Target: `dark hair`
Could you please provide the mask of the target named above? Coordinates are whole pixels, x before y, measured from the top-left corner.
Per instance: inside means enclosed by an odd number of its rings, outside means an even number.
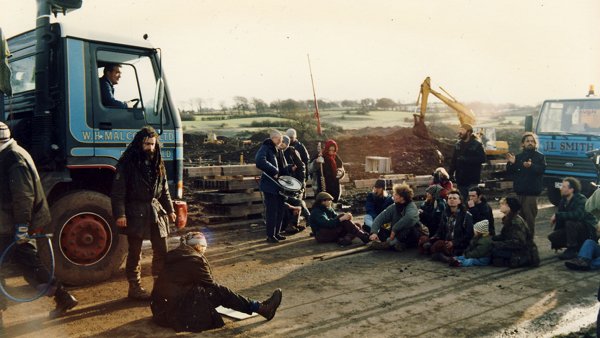
[[[408,184],[404,183],[400,184],[394,184],[393,189],[394,193],[402,197],[405,201],[407,203],[411,201],[413,197],[414,193],[412,189]]]
[[[477,196],[481,196],[483,194],[483,190],[478,186],[474,186],[468,189],[469,192],[476,192]]]
[[[112,72],[115,68],[120,67],[121,67],[121,64],[117,63],[109,63],[104,66],[104,70],[103,71],[105,75],[108,72]]]
[[[563,182],[567,182],[569,183],[569,187],[573,189],[575,194],[579,193],[581,190],[581,184],[579,180],[573,177],[565,177],[563,180]]]
[[[511,224],[513,219],[517,216],[521,208],[521,204],[518,199],[512,197],[501,198],[500,202],[505,204],[509,207],[510,211],[502,218],[502,222],[504,226]]]
[[[458,189],[452,189],[448,192],[447,196],[452,195],[450,194],[458,195],[462,203],[463,199],[463,197]]]
[[[126,149],[119,159],[119,165],[123,167],[126,177],[136,174],[136,169],[139,168],[145,159],[145,155],[143,151],[143,143],[145,138],[156,138],[155,156],[153,158],[151,163],[158,177],[163,177],[166,173],[166,172],[160,151],[160,145],[158,139],[158,134],[154,128],[150,126],[145,126],[136,133],[132,142],[128,145]]]

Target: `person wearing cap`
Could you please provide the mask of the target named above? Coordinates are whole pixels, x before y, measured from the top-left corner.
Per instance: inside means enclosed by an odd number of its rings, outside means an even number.
[[[281,188],[276,180],[281,176],[288,175],[291,170],[292,165],[288,165],[284,155],[280,148],[282,140],[282,134],[276,130],[272,130],[268,139],[264,140],[256,155],[255,159],[256,167],[262,171],[259,187],[263,194],[263,200],[265,208],[265,217],[267,242],[273,244],[286,239],[281,233],[285,209],[285,202],[284,197],[280,194]]]
[[[462,201],[462,197],[457,189],[449,191],[447,203],[448,206],[443,214],[438,229],[428,242],[423,244],[423,252],[432,254],[432,259],[448,263],[450,263],[453,256],[459,256],[463,255],[471,240],[474,234],[472,216],[468,211]]]
[[[566,250],[559,255],[559,259],[567,260],[576,258],[579,250],[586,239],[591,239],[597,242],[597,218],[585,209],[587,199],[581,192],[581,183],[575,177],[565,177],[562,182],[560,190],[561,198],[556,213],[551,216],[551,223],[554,227],[553,231],[548,236],[552,249],[556,250],[566,248]]]
[[[51,283],[52,287],[48,296],[54,295],[56,306],[50,313],[51,318],[62,316],[70,309],[76,306],[78,302],[56,279],[49,281],[50,274],[40,260],[35,243],[31,241],[29,234],[34,231],[43,232],[52,220],[40,178],[32,158],[28,152],[20,146],[11,136],[10,130],[6,124],[0,122],[0,253],[4,252],[6,248],[14,242],[17,243],[9,255],[22,271],[26,281],[33,287],[39,287],[45,283]],[[7,300],[3,294],[0,298],[0,320],[3,311],[7,309]],[[4,284],[4,276],[0,276],[0,282]]]
[[[394,203],[392,198],[386,190],[386,184],[385,180],[379,179],[375,181],[375,182],[371,192],[367,194],[365,207],[366,209],[366,214],[364,217],[364,223],[363,230],[370,233],[372,225],[374,220],[381,212]]]
[[[358,224],[352,222],[353,216],[351,213],[337,213],[332,207],[333,196],[326,192],[319,192],[316,197],[314,205],[311,212],[310,219],[310,225],[315,236],[316,241],[320,243],[335,242],[342,246],[346,246],[352,244],[353,238],[358,237],[365,244],[369,242],[369,235],[361,229]]]
[[[546,166],[545,156],[538,151],[538,142],[537,135],[531,132],[527,132],[522,135],[521,141],[522,153],[515,155],[507,152],[507,164],[506,171],[513,179],[513,189],[522,206],[520,214],[524,219],[529,227],[533,235],[535,234],[535,221],[538,212],[537,199],[543,190],[543,176]]]
[[[473,217],[473,222],[476,223],[484,219],[488,221],[489,227],[489,234],[494,237],[495,231],[494,219],[492,209],[487,202],[486,198],[483,194],[483,190],[479,186],[474,186],[469,189],[468,193],[468,197],[467,206],[469,211]]]
[[[451,161],[449,173],[451,177],[455,178],[457,185],[462,197],[468,196],[468,190],[471,186],[476,185],[480,182],[482,164],[487,160],[483,146],[478,138],[473,133],[473,127],[468,124],[462,124],[458,132],[459,139],[454,147],[454,152]]]
[[[291,128],[286,131],[286,135],[290,138],[290,146],[294,147],[294,148],[299,154],[301,159],[304,164],[305,170],[305,179],[309,178],[308,177],[308,166],[310,157],[307,149],[302,142],[298,140],[296,129]]]
[[[197,332],[222,327],[224,323],[216,308],[220,306],[249,314],[255,312],[269,320],[274,317],[282,299],[282,289],[276,289],[268,299],[262,302],[247,298],[216,282],[209,263],[205,255],[207,247],[207,240],[201,232],[190,232],[180,238],[180,245],[175,249],[169,251],[166,257],[166,265],[159,275],[152,291],[152,301],[150,305],[154,322],[161,326],[173,328],[177,332]]]
[[[338,144],[332,139],[326,141],[325,145],[321,152],[311,160],[309,167],[309,171],[313,176],[313,188],[318,192],[324,191],[332,195],[334,199],[333,201],[337,202],[341,196],[342,190],[340,183],[340,180],[345,176],[345,172],[341,158],[337,154],[339,150]],[[322,177],[324,178],[325,186],[322,186]],[[321,171],[321,163],[323,171]]]
[[[450,266],[459,267],[482,266],[489,265],[491,261],[492,241],[489,232],[489,222],[484,219],[474,224],[474,235],[463,255],[454,257],[449,263]]]
[[[495,266],[507,266],[512,268],[526,266],[539,266],[539,256],[536,244],[535,244],[529,228],[519,213],[521,206],[517,198],[513,197],[507,197],[500,200],[500,210],[504,215],[502,219],[502,228],[500,234],[492,237],[492,264]]]
[[[389,206],[375,218],[372,226],[370,238],[373,241],[369,244],[372,249],[379,250],[393,249],[400,252],[408,248],[417,246],[420,235],[420,226],[417,206],[413,201],[413,191],[407,184],[406,183],[393,185],[393,196],[394,204]]]
[[[284,195],[286,209],[285,209],[282,226],[286,234],[294,234],[304,230],[305,226],[301,225],[299,221],[301,215],[308,221],[310,214],[305,202],[301,199],[304,193],[305,181],[305,166],[300,156],[294,147],[289,145],[290,143],[290,139],[288,135],[283,135],[280,147],[283,153],[287,163],[291,164],[291,176],[298,180],[302,186],[301,190],[292,195],[288,194]]]

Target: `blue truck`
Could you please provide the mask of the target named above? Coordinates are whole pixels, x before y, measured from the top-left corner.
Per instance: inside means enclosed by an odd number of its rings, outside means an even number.
[[[118,159],[139,129],[146,125],[152,125],[160,134],[161,149],[178,218],[178,227],[184,227],[187,217],[187,205],[181,200],[183,193],[183,137],[180,117],[169,94],[169,90],[163,75],[159,50],[144,39],[125,39],[86,31],[58,23],[50,23],[50,14],[64,13],[81,7],[81,0],[37,0],[38,8],[36,28],[7,39],[11,54],[8,60],[12,93],[11,97],[0,92],[0,119],[10,127],[15,140],[32,154],[41,177],[52,215],[51,229],[56,256],[56,276],[66,283],[74,285],[93,283],[109,278],[123,263],[127,249],[126,237],[118,234],[111,210],[110,191]],[[99,79],[106,64],[120,64],[123,75],[116,92],[138,104],[129,108],[106,107],[102,104]],[[48,250],[42,248],[40,253],[47,262]]]
[[[587,97],[583,98],[546,100],[542,104],[535,131],[539,138],[540,145],[539,150],[546,156],[547,166],[543,177],[549,200],[556,206],[560,200],[560,185],[563,178],[569,176],[579,179],[582,184],[582,193],[588,196],[596,189],[593,183],[598,183],[599,178],[598,165],[598,152],[593,152],[600,147],[600,98],[594,96],[592,87]]]

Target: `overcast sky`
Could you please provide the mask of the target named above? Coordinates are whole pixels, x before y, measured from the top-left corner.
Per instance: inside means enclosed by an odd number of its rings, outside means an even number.
[[[536,104],[547,98],[584,96],[590,83],[600,89],[600,0],[545,1],[529,0],[477,1],[473,0],[407,1],[348,0],[330,1],[305,0],[301,1],[266,0],[239,1],[227,0],[136,0],[83,0],[83,8],[57,20],[135,38],[148,33],[153,44],[163,49],[163,62],[173,96],[178,102],[199,96],[217,108],[222,101],[229,103],[232,96],[256,97],[269,101],[288,98],[305,99],[313,97],[306,56],[310,54],[318,98],[334,100],[389,97],[406,103],[416,101],[420,84],[426,76],[431,76],[433,87],[442,86],[462,102],[479,101],[494,103]],[[0,25],[8,37],[34,27],[35,21],[35,0],[10,1],[1,0]]]

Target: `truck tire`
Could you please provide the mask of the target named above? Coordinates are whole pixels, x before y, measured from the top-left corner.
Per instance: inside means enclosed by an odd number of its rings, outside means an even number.
[[[112,215],[111,202],[109,196],[93,191],[75,191],[62,197],[51,206],[52,223],[47,232],[53,234],[52,242],[55,255],[55,276],[63,283],[70,285],[82,285],[95,283],[106,280],[121,267],[127,252],[127,236],[119,235]],[[46,240],[38,240],[40,247],[39,251],[43,262],[49,264],[50,258]]]
[[[549,200],[554,206],[558,206],[561,199],[560,190],[556,188],[552,187],[547,187],[547,195]]]

